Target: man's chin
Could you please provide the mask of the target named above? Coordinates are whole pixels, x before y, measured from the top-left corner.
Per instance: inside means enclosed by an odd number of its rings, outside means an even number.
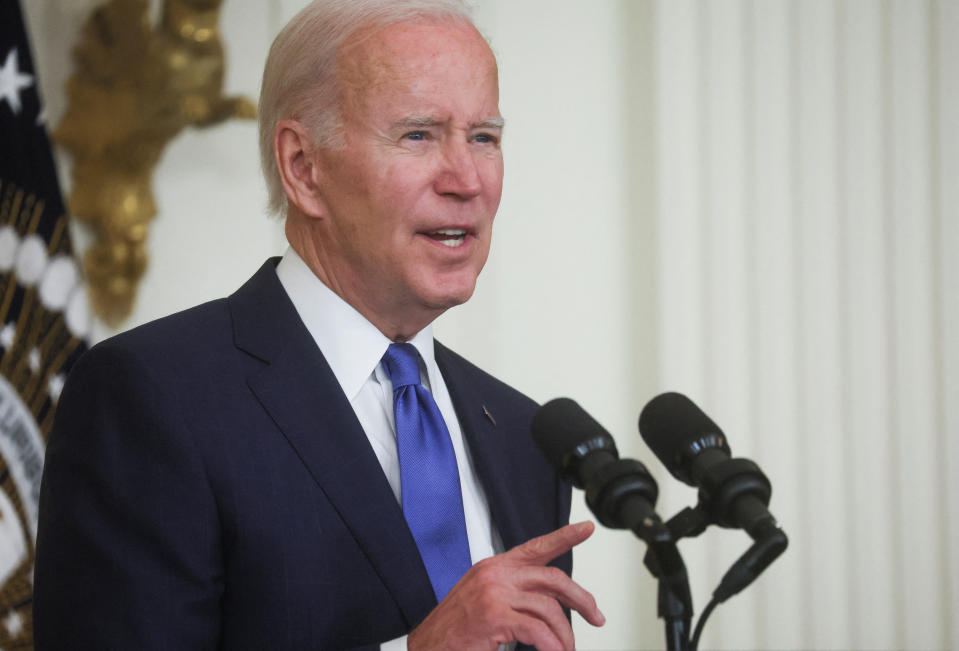
[[[468,301],[473,294],[475,287],[475,281],[467,286],[457,287],[446,287],[441,290],[437,290],[421,295],[424,304],[428,306],[431,310],[443,311],[462,304]]]

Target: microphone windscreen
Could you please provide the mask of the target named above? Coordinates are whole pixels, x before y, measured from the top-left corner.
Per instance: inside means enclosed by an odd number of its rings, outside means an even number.
[[[684,395],[672,392],[662,394],[649,401],[640,414],[639,429],[642,437],[648,446],[670,471],[674,473],[683,456],[696,446],[696,442],[711,434],[719,435],[724,441],[725,437],[720,429],[697,405]]]
[[[612,451],[615,455],[615,447],[612,437],[606,430],[572,399],[566,398],[556,398],[539,407],[533,418],[531,428],[533,439],[554,468],[563,471],[565,465],[578,446],[596,439],[603,439],[603,447]]]

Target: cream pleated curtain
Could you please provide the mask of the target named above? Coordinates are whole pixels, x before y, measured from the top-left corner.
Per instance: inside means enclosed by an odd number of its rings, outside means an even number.
[[[959,6],[954,2],[799,1],[693,2],[666,0],[656,3],[657,209],[660,385],[686,388],[725,428],[735,452],[758,461],[774,482],[772,509],[792,537],[792,547],[755,587],[719,610],[705,640],[708,648],[954,648],[959,642],[956,614],[959,609],[959,501],[954,490],[959,429],[959,212]],[[687,555],[701,595],[747,543],[733,537],[717,537],[717,545]]]

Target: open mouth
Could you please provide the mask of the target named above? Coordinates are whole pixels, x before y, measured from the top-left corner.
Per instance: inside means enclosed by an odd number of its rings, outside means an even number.
[[[465,229],[441,229],[431,232],[425,233],[426,236],[439,243],[451,248],[459,247],[465,242],[467,233]]]

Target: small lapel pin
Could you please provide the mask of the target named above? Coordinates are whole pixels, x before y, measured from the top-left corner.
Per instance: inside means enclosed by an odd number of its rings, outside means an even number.
[[[482,408],[485,415],[490,421],[494,426],[496,426],[496,422],[493,416],[485,405],[483,405]]]

